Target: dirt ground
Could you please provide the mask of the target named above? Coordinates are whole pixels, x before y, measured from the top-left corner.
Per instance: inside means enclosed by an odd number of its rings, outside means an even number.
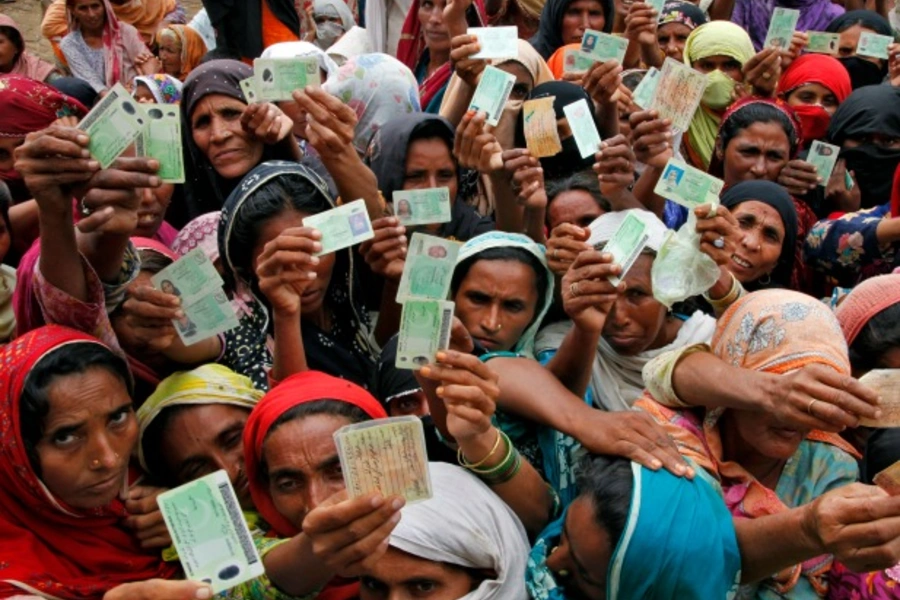
[[[0,14],[6,14],[13,18],[21,27],[25,39],[26,49],[52,62],[53,58],[52,52],[49,42],[40,35],[40,26],[42,13],[40,0],[16,0],[12,3],[0,3]],[[184,6],[189,18],[202,8],[201,0],[181,0],[182,5]]]

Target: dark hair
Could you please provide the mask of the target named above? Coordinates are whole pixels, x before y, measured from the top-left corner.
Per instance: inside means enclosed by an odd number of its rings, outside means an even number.
[[[19,57],[24,50],[24,41],[19,30],[10,26],[0,25],[0,33],[9,39],[12,44],[17,48],[17,53],[13,61],[13,65],[17,61]]]
[[[169,472],[161,451],[163,438],[168,427],[175,417],[186,410],[198,405],[184,404],[167,407],[160,411],[143,432],[139,441],[141,446],[148,473],[157,482],[169,487],[175,487],[179,483],[173,474]]]
[[[173,263],[172,259],[156,250],[151,248],[145,248],[138,251],[141,261],[140,270],[152,274],[158,273]]]
[[[424,121],[415,127],[408,138],[408,144],[411,145],[413,141],[429,139],[440,139],[446,143],[452,154],[453,144],[453,138],[448,135],[450,131],[445,123],[437,119]],[[453,157],[454,162],[457,160]]]
[[[879,312],[866,323],[849,347],[849,360],[854,371],[867,371],[878,367],[880,361],[884,354],[894,348],[900,347],[900,302],[890,306]]]
[[[580,190],[588,193],[595,201],[600,208],[605,212],[611,212],[612,208],[609,201],[602,194],[596,174],[591,170],[585,170],[576,172],[566,177],[552,180],[547,183],[546,190],[548,201],[546,214],[549,214],[549,206],[559,195],[565,192],[575,190]]]
[[[769,103],[755,102],[740,108],[727,119],[722,122],[717,141],[721,144],[721,151],[725,151],[730,143],[740,132],[756,123],[767,123],[774,122],[779,124],[788,138],[790,147],[790,156],[795,156],[800,140],[797,131],[788,116],[778,108]]]
[[[36,448],[44,433],[45,420],[50,410],[49,388],[58,378],[72,375],[83,374],[91,369],[104,369],[119,379],[130,389],[130,377],[127,365],[124,360],[100,344],[91,342],[75,342],[58,347],[39,360],[32,368],[25,381],[20,397],[20,426],[23,443],[32,468],[39,478],[41,474],[40,463]]]
[[[585,497],[589,499],[594,509],[594,514],[597,525],[606,531],[610,541],[611,550],[615,549],[620,540],[628,519],[634,486],[631,461],[622,457],[602,456],[587,456],[580,462],[576,485],[580,492],[579,497]]]

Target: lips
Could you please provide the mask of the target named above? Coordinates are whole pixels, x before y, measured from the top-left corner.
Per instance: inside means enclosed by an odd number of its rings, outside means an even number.
[[[495,349],[495,348],[499,347],[499,343],[495,340],[488,338],[476,337],[475,340],[485,348],[489,350]]]
[[[240,154],[240,150],[236,149],[227,149],[219,152],[215,154],[211,157],[211,162],[216,163],[220,163],[224,161],[230,161],[235,160],[238,155]]]
[[[120,472],[87,487],[87,489],[96,494],[101,494],[117,490],[122,485],[123,479],[123,474]]]

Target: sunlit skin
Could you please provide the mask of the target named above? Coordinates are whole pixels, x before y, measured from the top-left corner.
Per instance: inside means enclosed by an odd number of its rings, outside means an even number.
[[[349,418],[321,414],[312,415],[280,425],[264,442],[262,456],[268,473],[269,491],[277,511],[299,530],[306,515],[332,495],[345,489],[343,475],[333,436],[340,427],[350,424]]]
[[[0,137],[0,172],[7,171],[12,171],[15,163],[14,154],[15,149],[23,144],[25,139],[24,137],[12,136],[14,137]]]
[[[181,485],[219,470],[225,470],[235,490],[242,508],[246,510],[254,509],[245,472],[242,435],[250,412],[248,408],[223,404],[204,404],[179,409],[167,423],[159,450],[169,475]]]
[[[137,441],[138,428],[127,387],[120,378],[104,368],[89,368],[86,372],[58,377],[48,386],[49,411],[45,419],[43,435],[36,447],[41,469],[41,480],[51,493],[65,504],[77,509],[91,509],[107,505],[117,497],[125,482],[130,457]]]
[[[796,88],[786,95],[785,99],[789,106],[793,107],[803,105],[821,105],[829,115],[833,115],[838,108],[839,102],[834,93],[823,85],[816,83],[807,83]]]
[[[6,73],[10,72],[15,62],[19,50],[6,35],[0,33],[0,73]]]
[[[319,257],[319,263],[312,268],[317,277],[305,289],[301,297],[301,314],[305,317],[318,319],[322,316],[325,299],[330,282],[336,258],[334,252]],[[252,251],[254,258],[252,265],[253,271],[256,272],[260,257],[267,244],[275,239],[286,229],[303,227],[303,219],[311,215],[307,213],[288,209],[271,218],[261,225],[259,238],[256,245]]]
[[[564,45],[580,42],[586,30],[591,29],[602,32],[606,21],[602,4],[596,0],[575,0],[566,9],[562,21],[561,34]]]
[[[241,126],[240,118],[247,105],[236,99],[220,94],[211,94],[202,98],[197,104],[190,117],[192,137],[201,152],[205,155],[219,175],[226,179],[235,179],[243,176],[263,160],[264,143],[252,135]]]
[[[451,40],[448,28],[443,19],[443,12],[446,5],[445,0],[422,0],[419,5],[418,18],[424,37],[426,45],[431,55],[432,62],[439,59],[441,63],[448,61],[451,47]]]
[[[715,70],[719,70],[732,79],[737,82],[743,82],[744,76],[741,63],[729,56],[721,55],[715,55],[706,57],[693,62],[692,67],[696,70],[705,74],[710,73]]]
[[[536,276],[531,266],[513,260],[481,260],[472,265],[466,276],[462,281],[455,296],[456,314],[472,337],[490,351],[507,351],[513,348],[534,318],[538,302]]]
[[[562,534],[557,547],[547,558],[546,565],[554,575],[555,580],[565,588],[565,597],[575,600],[605,600],[607,574],[613,550],[607,532],[597,524],[593,503],[589,498],[582,496],[572,502],[567,511]]]
[[[619,355],[633,356],[650,349],[656,349],[664,346],[674,340],[681,323],[674,319],[667,319],[667,308],[653,297],[651,273],[653,257],[645,254],[639,257],[623,279],[627,285],[625,291],[619,294],[606,319],[602,333],[603,337]]]
[[[162,66],[163,72],[171,76],[176,77],[180,76],[182,67],[181,49],[176,41],[168,37],[163,37],[159,45],[158,56]]]
[[[668,23],[659,26],[657,32],[657,39],[660,49],[665,53],[666,57],[672,58],[680,63],[683,61],[683,52],[686,41],[692,30],[687,25],[680,23]]]
[[[507,61],[497,66],[499,69],[515,76],[516,79],[508,100],[524,100],[534,87],[534,80],[530,72],[522,65],[515,61]]]
[[[730,141],[724,151],[724,180],[726,186],[731,186],[741,181],[752,180],[760,180],[777,181],[778,176],[790,159],[790,142],[781,124],[772,120],[771,122],[756,122],[741,130]]]
[[[420,390],[392,399],[388,404],[388,411],[390,416],[401,416],[412,415],[421,417],[429,415],[430,411],[425,394],[422,390]]]
[[[861,25],[854,25],[841,32],[839,40],[838,53],[839,58],[857,56],[857,49],[860,35],[864,31],[875,33],[872,29],[866,28]],[[858,55],[860,58],[881,66],[883,65],[883,60],[875,57]]]
[[[605,212],[589,192],[579,189],[572,189],[560,193],[550,202],[547,214],[548,226],[551,231],[563,223],[571,223],[581,227],[586,227]]]
[[[74,0],[74,4],[71,11],[75,19],[78,23],[83,35],[91,37],[96,37],[101,35],[106,19],[105,9],[103,3],[99,0]]]
[[[735,207],[732,213],[739,226],[740,239],[728,268],[742,284],[756,281],[774,270],[781,255],[785,234],[785,228],[779,213],[772,207],[762,202],[749,200]]]
[[[387,551],[361,578],[360,600],[456,600],[465,596],[475,588],[475,580],[469,572],[461,567],[423,559],[391,547]]]
[[[437,187],[448,187],[451,200],[455,198],[458,191],[457,169],[450,150],[446,142],[440,138],[416,139],[409,144],[407,151],[404,181],[401,189],[406,190],[421,189]]]

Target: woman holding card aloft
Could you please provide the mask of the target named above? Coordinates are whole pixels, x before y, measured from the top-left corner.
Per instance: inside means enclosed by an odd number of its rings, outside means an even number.
[[[608,33],[612,32],[615,16],[614,0],[548,0],[544,6],[541,16],[538,32],[530,41],[532,45],[544,59],[548,60],[562,46],[575,43],[580,43],[586,30],[591,29]]]
[[[893,37],[893,29],[887,19],[874,11],[868,10],[853,10],[837,17],[827,25],[824,31],[841,34],[838,45],[838,58],[850,75],[853,89],[882,83],[888,72],[888,64],[884,59],[868,56],[858,56],[856,52],[860,36],[863,32],[873,33]]]

